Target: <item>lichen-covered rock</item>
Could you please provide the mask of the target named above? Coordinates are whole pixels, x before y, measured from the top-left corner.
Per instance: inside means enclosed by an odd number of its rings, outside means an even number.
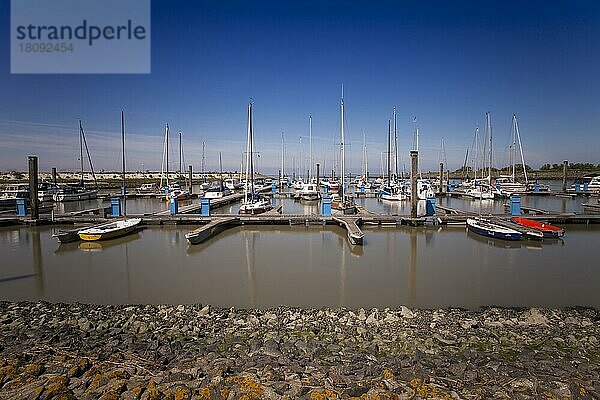
[[[456,309],[416,310],[403,307],[392,309],[303,309],[283,307],[269,310],[221,309],[205,305],[125,306],[0,302],[0,399],[121,399],[130,400],[153,399],[185,400],[192,399],[283,399],[498,398],[600,398],[600,313],[594,309],[528,310],[492,308],[474,311]]]

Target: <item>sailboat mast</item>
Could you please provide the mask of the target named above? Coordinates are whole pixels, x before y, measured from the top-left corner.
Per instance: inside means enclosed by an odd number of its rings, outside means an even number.
[[[397,123],[396,108],[395,106],[393,111],[394,127],[394,152],[395,172],[395,179],[399,178],[398,177],[398,153],[397,132]]]
[[[219,153],[219,157],[220,175],[220,188],[222,192],[224,188],[223,175],[222,158],[222,155],[220,151]]]
[[[123,216],[127,216],[126,207],[126,186],[125,163],[125,143],[124,120],[124,113],[125,112],[121,111],[121,128],[122,150],[122,184],[123,206]]]
[[[84,131],[80,119],[80,140],[82,140],[83,144],[84,148],[85,147],[88,160],[93,179],[95,184],[95,188],[98,189],[97,179],[96,178],[94,170],[93,165],[87,144]],[[81,167],[82,171],[81,182],[83,186],[84,178],[84,170],[83,155],[82,148],[80,149],[81,153],[80,155],[81,161]]]
[[[250,160],[250,168],[251,190],[251,195],[254,196],[254,173],[253,150],[253,132],[252,109],[252,105],[250,102],[250,109],[249,118],[250,116],[249,129],[250,140],[249,144],[250,150],[249,154]]]
[[[479,128],[477,125],[475,133],[475,156],[473,157],[474,163],[474,175],[475,183],[477,180],[477,173],[479,169],[480,146],[479,132]],[[483,165],[482,167],[482,172],[483,170]],[[482,173],[482,178],[483,176],[483,171]]]
[[[313,115],[309,114],[309,157],[308,182],[310,183],[311,178],[313,174],[312,173],[313,164],[312,143],[312,116]]]
[[[178,132],[179,138],[179,178],[178,176],[179,181],[181,180],[182,170],[182,132],[180,131]]]
[[[341,172],[341,195],[342,201],[344,198],[344,191],[345,187],[344,183],[345,171],[345,160],[344,137],[344,104],[343,87],[343,83],[342,85],[341,108],[341,140],[340,144],[341,160],[340,166]]]
[[[245,183],[244,186],[244,198],[243,203],[247,203],[248,199],[249,172],[250,165],[250,159],[249,161],[250,153],[250,145],[251,123],[251,103],[249,103],[248,108],[248,117],[247,136],[246,159]]]
[[[282,182],[285,175],[284,167],[285,163],[285,148],[284,133],[283,131],[281,135],[282,139],[282,147],[281,166],[281,176]]]
[[[485,126],[487,133],[487,138],[489,147],[488,162],[488,177],[490,185],[492,184],[492,128],[492,122],[489,110],[485,115]],[[485,170],[485,165],[484,168]]]
[[[491,116],[489,112],[488,113],[488,122],[489,142],[489,183],[491,187],[492,169],[492,161],[493,163],[492,157],[493,153],[492,144],[492,135]]]
[[[365,182],[368,182],[368,153],[366,141],[366,135],[365,133],[364,146],[364,150],[365,168],[364,174],[365,178]]]
[[[203,182],[206,182],[205,169],[205,143],[203,140],[202,145],[202,157],[201,170],[203,178]]]
[[[514,184],[515,180],[515,146],[516,142],[515,125],[515,115],[513,114],[512,122],[511,127],[511,142],[509,155],[510,161],[509,159],[511,170],[512,181]]]
[[[390,185],[390,173],[391,175],[390,166],[390,159],[391,153],[390,155],[391,149],[390,150],[391,144],[391,123],[389,119],[388,120],[388,125],[387,146],[387,176],[388,188]]]
[[[84,181],[84,170],[83,151],[83,140],[82,138],[83,134],[83,130],[81,120],[79,120],[79,133],[80,153],[81,174],[81,184],[83,187]]]
[[[524,176],[526,185],[528,182],[528,178],[526,170],[526,166],[525,164],[523,151],[520,134],[516,117],[516,115],[514,115],[515,127],[516,136],[517,138],[520,151],[521,158],[523,169]]]
[[[167,189],[169,186],[169,127],[167,122],[165,130],[165,141],[166,161],[166,183]]]

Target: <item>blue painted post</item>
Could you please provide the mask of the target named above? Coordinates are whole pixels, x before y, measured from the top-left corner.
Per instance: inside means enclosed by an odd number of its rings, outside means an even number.
[[[272,190],[271,188],[272,193],[276,193],[277,191],[277,186],[275,182],[273,182],[272,185]]]
[[[170,201],[170,215],[173,215],[178,214],[178,202],[177,198],[171,198]]]
[[[210,199],[206,198],[201,198],[200,202],[201,206],[201,215],[205,217],[211,216],[210,215]]]
[[[169,187],[167,185],[166,187],[165,185],[164,190],[165,195],[167,195],[169,191]]]
[[[578,182],[577,184],[576,182],[575,187],[576,192],[580,192],[581,190],[581,186]]]
[[[324,187],[324,193],[327,194],[328,192],[328,187],[326,184]]]
[[[23,198],[20,198],[16,199],[16,208],[17,216],[23,217],[27,215],[27,200]]]
[[[436,214],[436,198],[427,198],[426,201],[426,216],[435,216]]]
[[[537,192],[535,193],[539,192],[540,189],[539,184],[537,181],[534,184],[534,192]]]
[[[583,185],[583,191],[586,192],[588,191],[588,185],[589,185],[586,181]]]
[[[111,198],[111,214],[114,218],[115,217],[121,216],[121,212],[120,199],[118,198]]]
[[[323,196],[322,201],[321,212],[322,216],[329,217],[331,216],[331,197],[327,196]]]
[[[521,200],[520,196],[511,196],[510,199],[510,212],[512,216],[520,216],[521,214]]]
[[[362,183],[360,189],[361,193],[365,193],[365,185],[363,184]]]

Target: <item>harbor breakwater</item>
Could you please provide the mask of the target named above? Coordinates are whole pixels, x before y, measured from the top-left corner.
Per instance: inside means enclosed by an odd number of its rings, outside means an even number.
[[[282,307],[265,310],[223,309],[200,305],[157,306],[147,305],[127,306],[0,302],[0,399],[298,399],[360,398],[365,399],[421,398],[464,399],[487,398],[600,398],[600,311],[593,309],[517,309],[489,308],[473,311],[458,309],[425,310],[402,307],[391,309],[305,309]]]

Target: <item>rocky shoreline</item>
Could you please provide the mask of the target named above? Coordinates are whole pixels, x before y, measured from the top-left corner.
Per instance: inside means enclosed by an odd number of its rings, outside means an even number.
[[[600,398],[600,311],[591,309],[514,309],[490,308],[474,311],[455,309],[433,310],[412,310],[405,307],[381,310],[317,309],[278,308],[267,310],[220,309],[200,305],[154,306],[147,305],[131,306],[0,302],[0,399],[310,399],[356,398],[367,399],[439,398],[443,399],[512,398],[527,399]]]

